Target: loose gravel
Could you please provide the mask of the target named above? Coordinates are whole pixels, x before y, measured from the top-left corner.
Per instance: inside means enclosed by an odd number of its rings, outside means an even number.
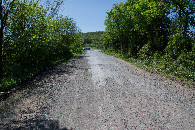
[[[97,50],[88,50],[77,58],[46,71],[24,86],[25,89],[16,91],[6,99],[1,101],[0,108],[0,129],[36,129],[77,130],[108,130],[106,129],[117,130],[144,129],[180,129],[193,130],[195,127],[195,90],[193,85],[191,88],[183,86],[158,74],[148,72],[126,62],[110,56],[105,55]]]

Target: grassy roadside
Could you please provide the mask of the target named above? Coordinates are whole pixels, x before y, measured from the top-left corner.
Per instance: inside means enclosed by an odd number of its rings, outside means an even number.
[[[31,79],[32,79],[38,75],[41,71],[51,67],[53,67],[62,63],[64,63],[70,61],[72,59],[73,59],[78,56],[84,52],[84,50],[80,50],[82,51],[76,53],[72,53],[72,54],[65,57],[61,57],[60,59],[60,57],[54,60],[53,59],[50,63],[44,64],[46,65],[39,67],[41,68],[31,68],[30,70],[23,73],[22,74],[21,76],[15,77],[9,76],[11,77],[5,77],[1,79],[0,80],[0,96],[4,93],[5,93],[14,88],[19,88],[22,83]]]
[[[124,57],[122,54],[114,53],[109,51],[101,50],[101,52],[106,54],[109,55],[113,56],[122,60],[124,60],[133,64],[139,67],[147,70],[148,71],[154,72],[165,76],[170,79],[183,84],[183,85],[187,86],[191,88],[195,88],[195,85],[194,76],[193,74],[191,78],[187,78],[181,76],[183,75],[178,76],[173,74],[173,73],[170,72],[172,71],[168,71],[162,66],[164,66],[163,61],[159,60],[158,61],[155,59],[147,60],[149,59],[141,60],[142,59],[128,58]],[[184,72],[185,70],[187,68],[183,69]],[[181,71],[180,73],[185,73]]]

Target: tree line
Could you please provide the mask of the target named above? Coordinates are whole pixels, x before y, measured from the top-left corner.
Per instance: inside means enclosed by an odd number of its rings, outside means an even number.
[[[59,0],[49,4],[46,6],[41,5],[40,0],[10,0],[4,1],[0,0],[0,16],[1,20],[0,41],[0,88],[14,84],[26,79],[26,78],[31,77],[37,73],[43,68],[54,64],[59,61],[68,59],[73,56],[82,52],[81,48],[82,42],[81,34],[80,30],[76,25],[72,18],[57,15],[57,12],[59,8],[63,1]]]
[[[83,45],[84,46],[89,47],[100,48],[104,47],[102,45],[102,37],[105,32],[103,31],[95,31],[97,32],[92,32],[82,33]]]
[[[103,39],[104,50],[116,53],[118,53],[127,58],[132,58],[141,60],[146,65],[151,65],[158,68],[162,71],[169,73],[195,81],[195,75],[194,77],[195,67],[194,69],[195,61],[195,35],[194,37],[195,29],[195,4],[194,0],[128,0],[125,3],[115,4],[111,10],[107,12],[107,16],[105,21],[106,29],[105,28],[106,33],[104,34]]]
[[[195,30],[195,2],[191,0],[127,0],[127,2],[114,5],[111,11],[107,12],[107,16],[105,22],[106,27],[105,32],[96,32],[82,33],[72,18],[58,15],[59,8],[63,1],[61,0],[54,1],[50,0],[46,0],[45,6],[38,0],[0,0],[0,17],[1,21],[0,36],[0,90],[6,86],[10,86],[18,83],[30,77],[32,77],[45,67],[53,65],[63,60],[66,60],[82,52],[82,46],[87,46],[100,48],[108,52],[114,52],[115,54],[119,54],[126,58],[139,62],[145,66],[149,66],[163,72],[172,74],[195,81],[195,70],[194,66],[195,62]]]

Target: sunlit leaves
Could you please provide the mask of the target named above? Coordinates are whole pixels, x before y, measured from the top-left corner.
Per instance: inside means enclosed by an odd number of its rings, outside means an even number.
[[[148,65],[151,57],[155,57],[154,54],[164,55],[167,61],[165,63],[173,65],[167,70],[171,71],[175,67],[176,63],[171,64],[170,62],[177,59],[183,53],[191,54],[193,49],[195,20],[195,8],[193,0],[180,0],[182,1],[174,0],[135,0],[128,0],[127,2],[119,4],[114,5],[110,12],[107,12],[108,15],[105,21],[106,29],[106,33],[104,34],[103,41],[106,50],[108,49],[113,51],[117,53],[122,53],[126,57],[133,57],[142,59],[146,59]],[[187,73],[185,73],[187,78]],[[164,62],[164,60],[161,61]]]
[[[3,68],[4,78],[9,77],[12,79],[22,79],[28,77],[30,77],[44,67],[50,65],[58,60],[67,59],[71,57],[73,53],[77,53],[81,50],[81,46],[82,42],[81,37],[78,33],[80,33],[79,29],[76,25],[72,18],[64,17],[56,15],[56,13],[62,1],[55,1],[54,6],[50,5],[45,8],[41,6],[39,1],[29,0],[15,0],[15,3],[13,7],[10,11],[7,20],[4,32],[3,53]],[[55,11],[49,12],[54,9]]]

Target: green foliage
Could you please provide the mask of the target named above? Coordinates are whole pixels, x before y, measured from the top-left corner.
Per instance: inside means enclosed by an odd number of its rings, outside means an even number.
[[[6,26],[4,31],[3,52],[3,76],[0,80],[0,89],[3,89],[4,87],[16,84],[23,80],[33,77],[36,74],[43,68],[53,65],[61,61],[65,61],[78,54],[82,52],[81,46],[82,44],[82,39],[80,31],[77,27],[75,22],[70,18],[66,17],[62,17],[56,16],[51,18],[51,14],[48,14],[48,9],[45,9],[37,2],[22,0],[16,0],[14,5],[7,18]]]
[[[84,41],[83,42],[83,46],[85,47],[89,46],[88,47],[98,48],[102,48],[102,37],[104,33],[103,31],[99,31],[97,32],[92,32],[82,33],[82,37]]]
[[[184,52],[188,52],[191,51],[192,47],[192,41],[189,37],[185,36],[182,32],[177,32],[179,33],[174,34],[169,37],[169,41],[167,47],[166,45],[165,52],[167,52],[169,54],[170,58],[172,58],[176,59],[180,54],[180,53],[184,51]]]
[[[128,0],[127,2],[114,5],[110,12],[107,12],[107,16],[105,20],[106,31],[102,38],[105,51],[111,53],[117,53],[123,57],[128,58],[137,63],[150,69],[152,68],[156,71],[172,74],[185,79],[194,81],[194,42],[194,35],[195,11],[194,13],[195,8],[193,0],[182,1],[170,0],[171,1],[149,0]]]
[[[138,54],[137,54],[140,59],[144,59],[149,58],[147,57],[152,55],[150,51],[151,49],[151,45],[150,44],[146,44],[139,50]]]

